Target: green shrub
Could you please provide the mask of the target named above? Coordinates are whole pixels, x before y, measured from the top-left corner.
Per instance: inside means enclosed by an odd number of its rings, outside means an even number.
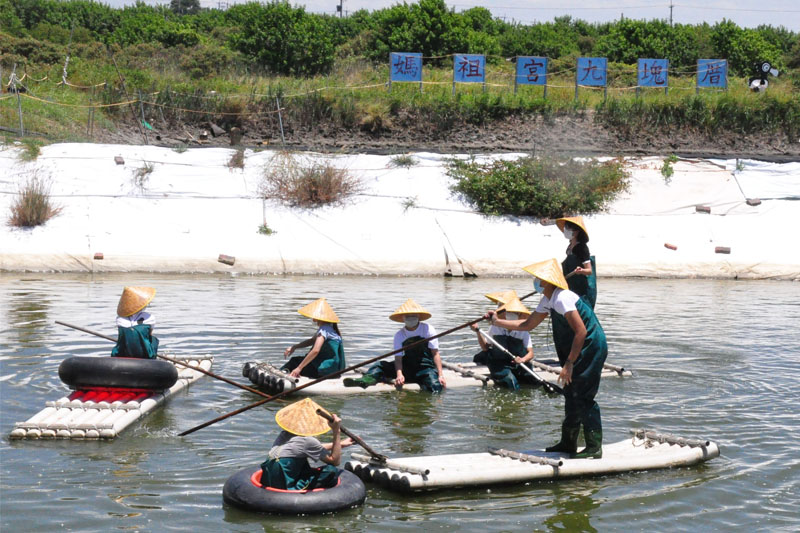
[[[11,213],[7,223],[11,226],[18,227],[34,227],[43,224],[61,212],[61,207],[56,207],[50,202],[49,183],[33,173],[21,187],[17,197],[10,206]]]
[[[391,157],[388,166],[395,168],[410,168],[418,164],[418,160],[410,154],[402,154]]]
[[[474,160],[467,161],[453,160],[447,172],[455,181],[450,190],[460,194],[483,214],[543,217],[553,218],[573,214],[587,214],[603,211],[618,194],[628,188],[628,175],[621,160],[599,162],[595,160],[581,161],[551,157],[539,158],[528,156],[513,161],[499,160],[487,163],[479,163]]]

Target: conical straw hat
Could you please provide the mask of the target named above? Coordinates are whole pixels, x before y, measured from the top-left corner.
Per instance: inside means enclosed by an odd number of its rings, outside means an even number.
[[[497,292],[485,294],[485,297],[496,303],[500,304],[504,304],[518,297],[516,291],[512,290]]]
[[[404,322],[404,315],[415,314],[419,314],[419,320],[422,321],[429,319],[432,315],[412,299],[409,299],[393,312],[389,317],[392,320],[396,322]]]
[[[330,415],[331,414],[309,398],[307,398],[289,405],[279,410],[276,414],[275,418],[277,423],[282,429],[299,436],[314,436],[322,434],[330,430],[329,422],[315,412],[318,408]]]
[[[521,315],[530,315],[530,312],[519,299],[516,297],[506,303],[500,308],[497,310],[503,310],[507,312],[520,314]]]
[[[523,267],[524,270],[543,281],[546,281],[562,289],[568,289],[568,285],[564,276],[560,265],[555,258],[539,262]]]
[[[297,310],[298,313],[309,318],[331,323],[339,323],[339,318],[327,302],[325,298],[321,298]]]
[[[584,224],[582,216],[574,216],[576,217],[571,217],[557,218],[556,223],[557,227],[563,232],[566,222],[570,222],[576,225],[582,229],[586,234],[588,239],[588,232]]]
[[[152,300],[157,292],[154,288],[146,287],[124,287],[123,292],[117,307],[117,315],[121,317],[129,317],[145,308]]]

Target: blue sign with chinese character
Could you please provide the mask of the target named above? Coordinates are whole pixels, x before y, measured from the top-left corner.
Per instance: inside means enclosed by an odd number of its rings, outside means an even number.
[[[422,82],[422,53],[402,53],[392,52],[390,55],[390,80],[393,82]]]
[[[727,60],[723,59],[698,59],[697,64],[697,87],[727,88]]]
[[[607,74],[607,58],[579,57],[577,60],[576,84],[586,86],[606,86]]]
[[[519,56],[516,59],[516,84],[546,85],[547,65],[547,57]]]
[[[481,55],[465,54],[456,54],[454,57],[454,77],[452,81],[462,83],[481,83],[485,82],[485,56]]]
[[[638,61],[638,66],[637,85],[643,87],[668,87],[668,65],[669,63],[667,59],[640,59]]]

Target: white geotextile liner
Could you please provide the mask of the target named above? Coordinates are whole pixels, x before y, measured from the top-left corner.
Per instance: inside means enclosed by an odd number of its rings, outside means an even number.
[[[460,274],[459,257],[478,275],[524,275],[520,267],[549,257],[563,258],[567,243],[554,225],[544,226],[531,218],[485,217],[450,192],[451,180],[446,174],[448,155],[413,153],[419,164],[409,169],[390,168],[390,156],[302,154],[305,161],[324,161],[349,170],[362,180],[363,191],[340,206],[311,209],[290,208],[258,198],[262,174],[276,152],[245,152],[245,169],[230,169],[227,165],[235,150],[222,148],[191,149],[184,152],[149,146],[62,144],[44,147],[35,162],[21,163],[19,147],[0,150],[0,217],[6,217],[20,183],[33,173],[51,179],[53,200],[63,211],[43,227],[20,229],[0,224],[0,270],[45,270],[322,273],[442,275],[447,250],[454,274]],[[661,174],[662,158],[630,159],[631,187],[603,214],[586,218],[592,252],[597,258],[599,276],[618,275],[800,278],[800,248],[788,245],[783,229],[799,226],[800,204],[783,198],[798,197],[798,163],[770,164],[748,161],[734,174],[736,161],[680,161],[674,165],[675,173],[668,182]],[[154,167],[141,188],[135,186],[135,173],[146,164]],[[236,257],[234,267],[217,262],[219,253]],[[256,233],[263,221],[276,233],[268,237]],[[763,204],[749,207],[744,200],[761,196]],[[696,205],[710,206],[711,214],[697,213]],[[731,248],[731,254],[715,254],[715,247]],[[125,165],[115,165],[114,156],[123,156]],[[104,260],[93,261],[94,253],[103,253]],[[481,157],[515,158],[520,154]],[[666,242],[679,248],[673,251],[663,247]]]

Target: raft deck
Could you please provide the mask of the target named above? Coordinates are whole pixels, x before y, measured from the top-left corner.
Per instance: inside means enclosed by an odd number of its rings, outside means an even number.
[[[159,392],[147,391],[139,392],[122,389],[118,391],[110,390],[77,390],[59,400],[46,402],[46,407],[25,422],[17,422],[8,438],[18,439],[113,439],[126,428],[165,402],[170,397],[188,387],[205,375],[198,371],[177,365],[178,381],[167,390]],[[185,358],[175,358],[194,366],[198,366],[204,370],[210,370],[213,360],[211,355]]]
[[[396,492],[411,492],[461,487],[465,488],[501,484],[517,484],[537,480],[573,478],[580,476],[592,476],[694,465],[720,456],[718,444],[704,440],[686,439],[643,430],[634,430],[632,438],[603,446],[603,457],[599,459],[569,459],[566,454],[539,450],[523,453],[493,449],[489,452],[479,453],[412,457],[392,459],[382,465],[359,453],[352,453],[353,459],[345,463],[345,469],[354,472],[366,482],[373,482]]]
[[[241,374],[267,393],[273,394],[298,387],[314,380],[306,377],[293,378],[278,369],[276,365],[266,362],[251,361],[244,364]],[[363,367],[333,379],[326,380],[301,390],[297,394],[303,396],[365,394],[395,391],[396,387],[390,383],[380,383],[366,388],[356,387],[345,387],[342,382],[346,378],[360,378],[367,367]],[[493,385],[488,367],[470,362],[459,364],[443,361],[443,371],[448,389]],[[533,360],[533,368],[543,380],[556,385],[561,369],[557,360]],[[631,371],[614,365],[606,364],[600,377],[606,378],[631,377]],[[403,386],[403,390],[419,391],[419,384],[410,383]]]

